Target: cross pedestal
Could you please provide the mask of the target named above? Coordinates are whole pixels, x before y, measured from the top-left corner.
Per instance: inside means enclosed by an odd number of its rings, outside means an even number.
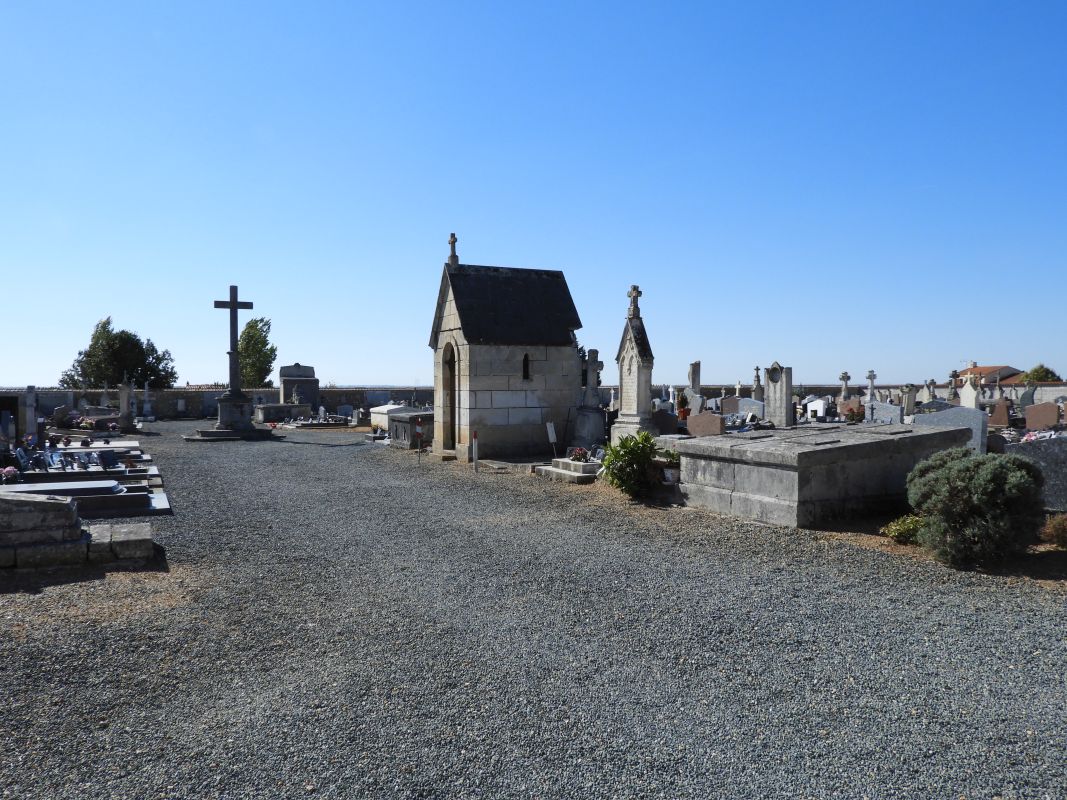
[[[229,362],[229,385],[227,390],[218,400],[218,420],[215,430],[246,431],[254,429],[252,422],[252,400],[243,393],[241,386],[241,375],[238,348],[238,324],[237,313],[239,309],[253,309],[253,303],[238,300],[238,287],[230,285],[228,300],[216,300],[213,306],[218,309],[227,309],[230,313],[230,348],[228,352]]]

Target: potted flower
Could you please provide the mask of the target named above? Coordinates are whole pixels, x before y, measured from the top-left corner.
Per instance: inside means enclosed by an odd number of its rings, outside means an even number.
[[[677,395],[676,400],[678,415],[681,420],[686,420],[690,413],[689,404],[689,400],[686,394],[683,392]]]
[[[7,484],[13,484],[18,482],[19,474],[17,469],[11,465],[0,470],[0,483]]]
[[[573,462],[585,463],[590,460],[590,454],[585,448],[579,447],[574,447],[570,457]]]

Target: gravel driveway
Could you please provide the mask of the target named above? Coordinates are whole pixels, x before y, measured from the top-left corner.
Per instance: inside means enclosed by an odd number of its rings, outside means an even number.
[[[652,509],[632,505],[606,487],[572,487],[518,474],[481,474],[368,444],[349,432],[289,433],[284,442],[189,444],[179,438],[193,423],[159,423],[142,439],[162,471],[175,514],[152,522],[169,555],[166,571],[0,579],[0,796],[49,798],[384,797],[1065,798],[1067,790],[1067,592],[1031,581],[955,571],[801,531],[753,525],[692,509]]]

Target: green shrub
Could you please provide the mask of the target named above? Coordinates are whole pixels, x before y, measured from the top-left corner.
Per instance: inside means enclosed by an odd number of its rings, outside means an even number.
[[[1047,519],[1041,533],[1041,538],[1062,548],[1067,549],[1067,514],[1054,514]]]
[[[909,514],[896,519],[880,529],[880,533],[892,539],[899,544],[913,545],[918,543],[918,533],[922,529],[924,522],[921,516],[913,514]]]
[[[923,517],[923,525],[918,534],[919,543],[933,550],[938,558],[954,566],[977,564],[992,564],[1022,551],[1037,541],[1039,530],[1044,519],[1042,493],[1044,481],[1041,471],[1033,462],[1021,457],[995,454],[980,455],[966,449],[954,449],[938,453],[915,467],[907,478],[908,499],[914,510]]]
[[[635,498],[649,497],[656,484],[656,469],[652,462],[656,454],[656,446],[652,436],[647,431],[642,431],[636,436],[623,436],[616,445],[607,445],[602,463],[608,483]]]

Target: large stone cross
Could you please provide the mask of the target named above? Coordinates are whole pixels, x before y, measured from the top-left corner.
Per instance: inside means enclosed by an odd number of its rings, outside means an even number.
[[[453,265],[458,265],[458,256],[456,250],[456,245],[458,241],[456,234],[452,232],[448,241],[450,248],[449,263]]]
[[[638,302],[639,297],[643,294],[637,285],[632,285],[627,295],[630,299],[630,304],[628,312],[628,317],[640,317],[640,312]]]
[[[590,349],[586,358],[586,389],[583,400],[583,406],[590,408],[600,408],[599,391],[599,376],[604,367],[604,363],[598,358],[599,354],[598,349]]]
[[[238,327],[237,310],[242,309],[253,309],[253,302],[238,301],[238,287],[232,284],[229,288],[229,300],[214,300],[214,308],[219,309],[228,309],[230,313],[230,349],[228,353],[229,359],[229,387],[224,396],[242,396],[240,366],[238,352]]]

